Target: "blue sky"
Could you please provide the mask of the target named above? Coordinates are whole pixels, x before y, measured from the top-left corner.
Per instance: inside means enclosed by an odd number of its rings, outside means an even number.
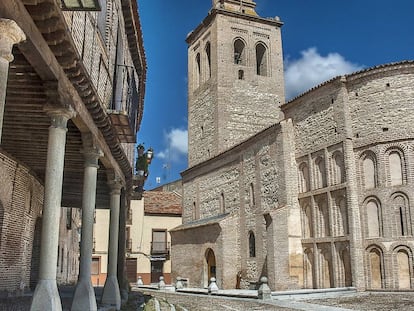
[[[291,0],[287,1],[271,0],[256,0],[257,6],[256,10],[261,17],[270,17],[279,16],[284,23],[282,30],[282,39],[284,59],[286,92],[291,97],[335,76],[382,64],[414,59],[414,25],[412,15],[414,11],[414,0],[349,0],[345,1],[327,0]],[[185,38],[207,15],[212,5],[212,0],[142,0],[138,2],[148,67],[143,121],[138,136],[138,142],[155,149],[155,157],[150,167],[150,173],[145,186],[147,190],[180,178],[180,172],[187,168],[187,46]]]

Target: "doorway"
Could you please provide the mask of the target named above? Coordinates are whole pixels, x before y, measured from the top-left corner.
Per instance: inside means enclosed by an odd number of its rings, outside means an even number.
[[[216,278],[216,261],[214,252],[212,249],[208,249],[205,256],[206,258],[206,264],[207,272],[205,276],[207,276],[207,277],[204,283],[205,283],[205,286],[208,286],[211,278],[213,277]]]
[[[151,283],[158,283],[160,279],[161,276],[163,276],[163,269],[164,261],[152,261],[151,264]]]

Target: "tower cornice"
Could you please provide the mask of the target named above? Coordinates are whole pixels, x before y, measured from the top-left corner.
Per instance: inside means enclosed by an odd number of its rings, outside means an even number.
[[[189,44],[191,44],[199,38],[203,34],[205,29],[209,27],[216,17],[218,15],[224,15],[237,18],[269,25],[271,26],[280,27],[284,24],[279,17],[271,18],[265,18],[258,16],[246,14],[239,12],[222,8],[214,8],[210,10],[210,11],[207,17],[191,32],[187,35],[186,42]]]

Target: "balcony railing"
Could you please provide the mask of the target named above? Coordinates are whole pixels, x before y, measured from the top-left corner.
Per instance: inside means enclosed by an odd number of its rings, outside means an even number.
[[[164,255],[165,255],[169,254],[170,250],[170,243],[164,242],[151,242],[151,254]]]
[[[126,251],[131,252],[132,250],[132,239],[126,239]]]

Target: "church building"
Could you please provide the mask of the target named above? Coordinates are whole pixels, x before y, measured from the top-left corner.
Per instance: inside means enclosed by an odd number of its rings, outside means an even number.
[[[285,98],[281,28],[283,24],[279,18],[261,18],[255,11],[255,1],[213,0],[213,7],[200,25],[188,35],[188,110],[189,168],[182,173],[183,191],[183,224],[171,230],[172,244],[171,250],[173,277],[187,277],[191,287],[206,287],[214,276],[220,289],[251,288],[257,284],[261,276],[267,276],[271,290],[326,288],[354,286],[359,290],[372,289],[406,290],[414,287],[413,255],[414,247],[413,227],[414,219],[414,129],[412,125],[414,110],[414,61],[406,61],[378,66],[332,79],[286,102]]]

